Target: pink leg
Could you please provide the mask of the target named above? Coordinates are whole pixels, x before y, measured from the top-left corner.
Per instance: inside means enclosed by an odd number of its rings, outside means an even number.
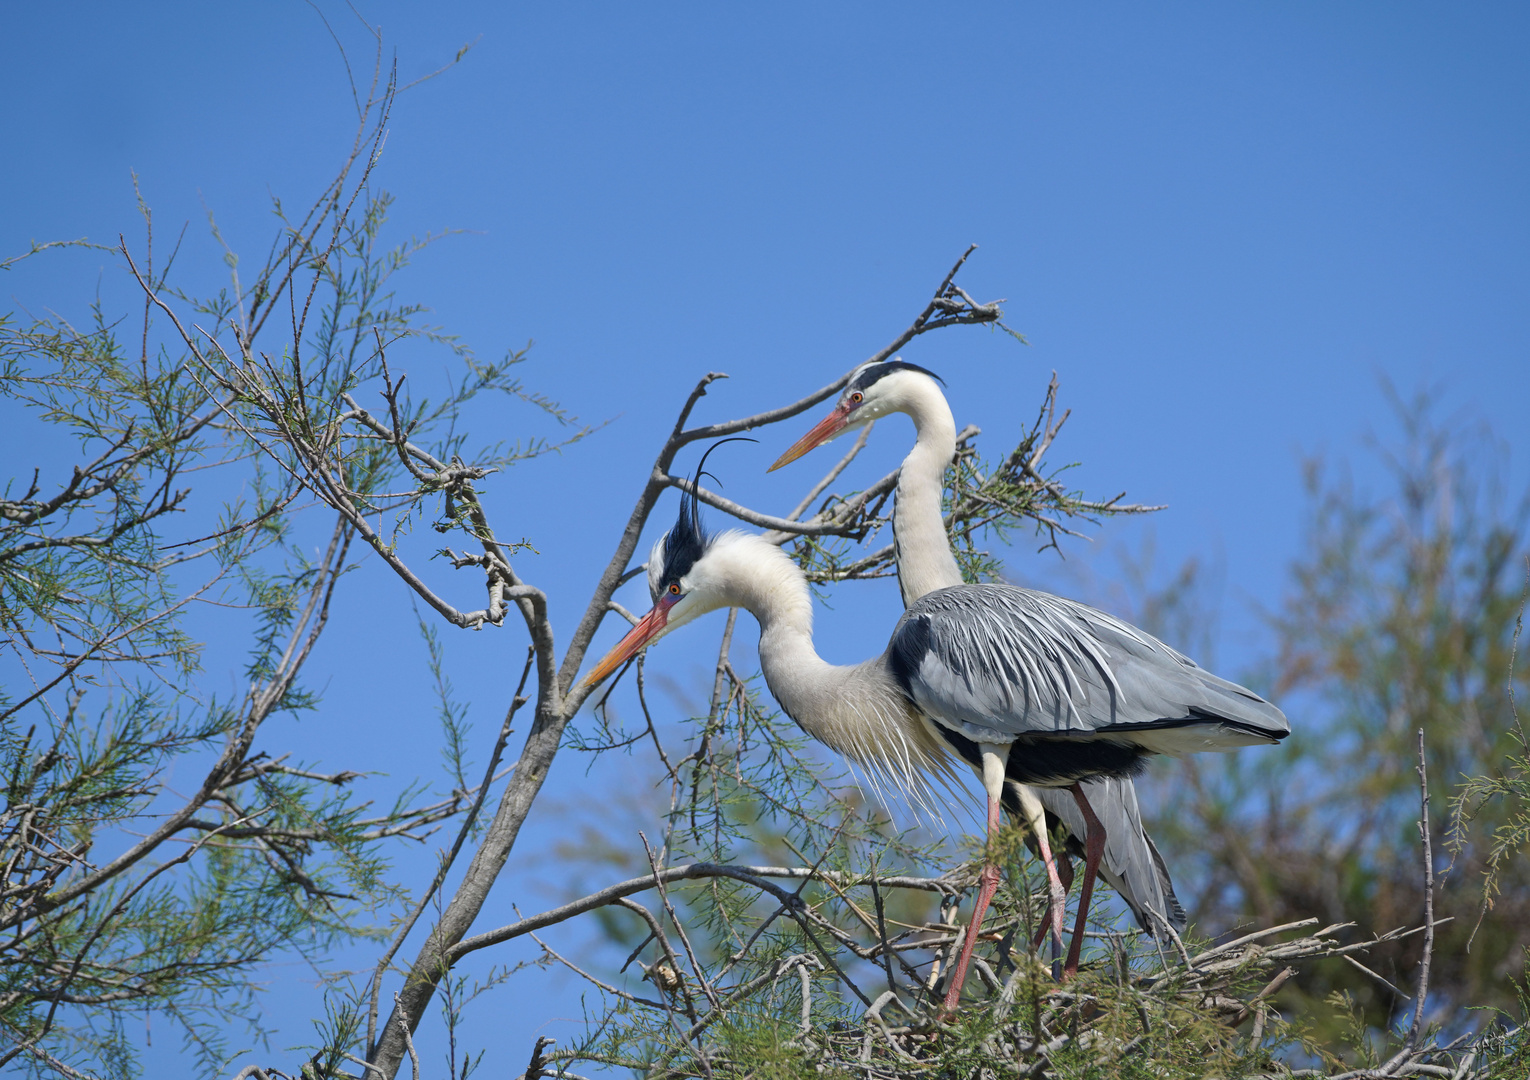
[[[1049,933],[1053,931],[1055,926],[1060,927],[1060,920],[1054,914],[1054,908],[1059,902],[1050,886],[1049,880],[1049,902],[1047,912],[1032,941],[1032,949],[1038,949]],[[1070,861],[1066,853],[1056,853],[1056,867],[1063,897],[1071,886],[1073,875]],[[1060,950],[1060,929],[1057,931]]]
[[[1061,981],[1062,977],[1056,957],[1061,950],[1067,890],[1061,879],[1057,862],[1053,857],[1043,817],[1034,829],[1048,878],[1049,898],[1046,929],[1051,931],[1054,943],[1053,977]]]
[[[1064,978],[1071,978],[1077,972],[1086,923],[1086,919],[1098,866],[1104,851],[1106,839],[1104,828],[1091,807],[1079,785],[1075,782],[1070,789],[1077,804],[1084,815],[1087,825],[1085,870],[1082,883],[1074,935],[1064,968]]]
[[[985,863],[979,879],[980,887],[960,956],[943,1004],[943,1011],[948,1014],[954,1012],[958,1004],[961,990],[971,959],[983,918],[999,883],[999,871],[991,858],[992,837],[998,827],[1000,819],[1000,805],[998,799],[990,798],[988,802],[988,843],[991,851],[985,855]]]

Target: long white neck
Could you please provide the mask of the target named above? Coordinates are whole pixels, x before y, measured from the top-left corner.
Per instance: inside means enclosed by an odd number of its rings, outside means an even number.
[[[893,531],[900,588],[905,606],[935,590],[964,583],[945,528],[941,502],[945,475],[956,451],[956,433],[953,415],[944,397],[932,381],[923,377],[909,380],[899,405],[914,421],[917,441],[900,468],[895,504]]]
[[[777,547],[753,535],[733,533],[718,537],[708,558],[725,587],[728,602],[752,612],[761,628],[759,651],[762,673],[771,692],[786,713],[810,735],[858,763],[874,775],[919,798],[928,790],[926,774],[950,775],[949,752],[945,744],[916,711],[889,672],[883,657],[848,666],[830,665],[815,652],[812,633],[812,598],[802,571]]]

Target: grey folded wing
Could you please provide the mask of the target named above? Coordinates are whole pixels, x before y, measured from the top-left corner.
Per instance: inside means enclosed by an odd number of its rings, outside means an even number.
[[[988,584],[958,586],[929,593],[908,607],[888,643],[887,663],[916,704],[934,720],[980,742],[1008,742],[1021,738],[1109,738],[1133,743],[1153,752],[1179,753],[1278,741],[1290,732],[1282,711],[1252,691],[1210,673],[1151,635],[1105,613],[1070,600],[1013,586]]]

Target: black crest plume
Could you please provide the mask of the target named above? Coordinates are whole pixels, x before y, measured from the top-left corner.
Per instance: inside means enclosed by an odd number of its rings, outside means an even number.
[[[699,501],[696,496],[702,478],[710,475],[720,488],[722,483],[715,476],[704,471],[705,462],[712,452],[725,443],[737,441],[758,442],[749,437],[730,437],[712,444],[703,454],[692,477],[691,490],[687,492],[682,490],[680,508],[677,522],[667,535],[664,552],[664,584],[687,573],[704,551],[708,539],[700,518]]]

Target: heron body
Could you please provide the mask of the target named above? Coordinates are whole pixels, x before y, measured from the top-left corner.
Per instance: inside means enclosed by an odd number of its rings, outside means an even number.
[[[1095,776],[1081,781],[1081,801],[1071,791],[1025,783],[1029,779],[1045,781],[1083,769],[1091,772],[1106,763],[1109,747],[1071,747],[1039,755],[1013,752],[1013,744],[1003,752],[1005,780],[1002,801],[1006,809],[1032,826],[1033,842],[1047,868],[1051,890],[1051,922],[1060,939],[1064,887],[1049,850],[1048,835],[1060,822],[1067,834],[1065,844],[1075,855],[1087,856],[1088,802],[1106,835],[1098,871],[1121,895],[1143,928],[1157,935],[1160,921],[1177,930],[1185,925],[1185,914],[1176,897],[1164,861],[1143,828],[1135,788],[1129,776]],[[783,454],[774,469],[850,429],[898,411],[908,415],[915,425],[915,443],[899,469],[893,527],[898,578],[905,607],[936,591],[963,585],[963,578],[951,548],[942,511],[943,478],[956,450],[955,420],[933,372],[895,360],[864,365],[853,373],[832,413]],[[942,734],[981,777],[985,771],[980,747],[987,731],[962,733],[941,726]],[[986,596],[962,614],[981,622]],[[1047,594],[1034,594],[1039,603],[1021,606],[1046,608]],[[1084,924],[1086,905],[1080,905],[1079,926]],[[1046,668],[1047,657],[1032,663],[1034,677],[1037,663]],[[1058,768],[1044,769],[1043,756]],[[1029,655],[1022,642],[1016,656]],[[1086,648],[1089,627],[1081,629]]]

